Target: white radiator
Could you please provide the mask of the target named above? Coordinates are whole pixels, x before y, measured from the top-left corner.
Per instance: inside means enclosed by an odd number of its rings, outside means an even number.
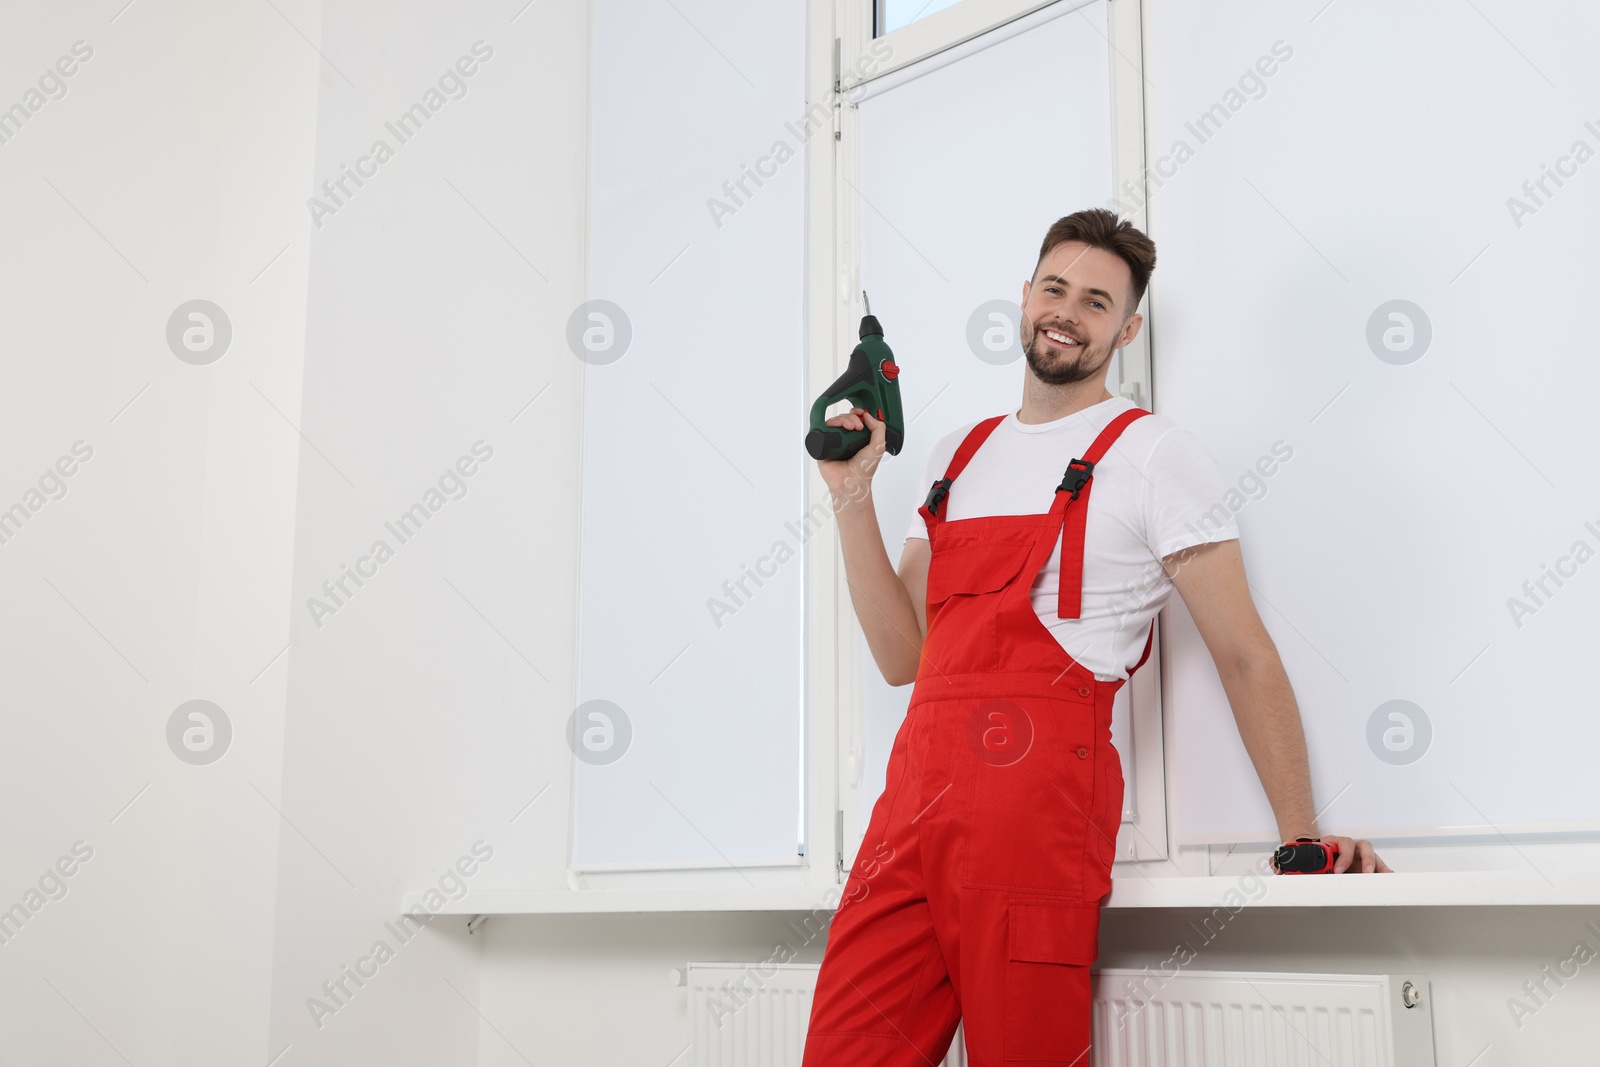
[[[690,963],[688,967],[688,1008],[693,1067],[800,1067],[818,964],[735,963]],[[959,1028],[950,1052],[940,1067],[967,1067]]]
[[[1094,970],[1092,1067],[1430,1067],[1435,1063],[1428,982],[1421,975],[1367,975],[1183,970],[1168,978],[1158,971]],[[799,1067],[818,967],[814,964],[690,963],[688,968],[689,1018],[694,1067]],[[965,1067],[966,1059],[959,1028],[943,1067]]]
[[[1431,1067],[1435,1064],[1429,988],[1425,976],[1258,972],[1182,971],[1167,979],[1159,971],[1108,969],[1094,971],[1092,1064],[1098,1067]]]

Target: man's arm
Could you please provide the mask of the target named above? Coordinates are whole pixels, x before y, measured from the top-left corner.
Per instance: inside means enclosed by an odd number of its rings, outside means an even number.
[[[1296,703],[1279,655],[1256,610],[1245,577],[1239,540],[1234,539],[1191,547],[1164,557],[1162,562],[1187,606],[1214,660],[1245,745],[1274,812],[1282,842],[1302,836],[1318,837],[1304,734]],[[1367,839],[1324,837],[1340,849],[1334,872],[1354,871],[1392,873]]]
[[[853,606],[879,671],[891,686],[902,686],[916,680],[925,630],[924,614],[929,541],[912,537],[905,542],[898,576],[889,560],[869,492],[857,500],[842,503],[837,512],[841,544]]]
[[[1246,582],[1238,539],[1194,546],[1166,556],[1162,562],[1189,611],[1217,667],[1243,741],[1275,815],[1281,840],[1288,841],[1300,836],[1318,837],[1303,730],[1292,690],[1273,641],[1261,621]]]
[[[820,461],[818,466],[830,490],[852,603],[874,659],[886,681],[895,687],[911,683],[917,677],[925,629],[925,590],[930,551],[928,541],[910,537],[905,545],[898,575],[891,564],[879,528],[871,492],[872,477],[885,451],[886,426],[861,408],[829,419],[827,425],[870,430],[870,443],[848,460]]]

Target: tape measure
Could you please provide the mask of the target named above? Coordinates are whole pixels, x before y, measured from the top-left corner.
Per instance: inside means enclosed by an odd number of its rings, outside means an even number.
[[[1274,870],[1281,874],[1315,874],[1332,873],[1339,851],[1336,845],[1323,842],[1318,838],[1301,837],[1278,848],[1272,855],[1271,862]]]

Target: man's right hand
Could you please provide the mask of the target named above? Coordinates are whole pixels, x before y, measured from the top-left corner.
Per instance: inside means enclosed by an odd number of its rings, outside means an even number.
[[[860,501],[870,494],[871,480],[878,464],[886,450],[886,436],[885,423],[875,418],[863,408],[853,408],[850,412],[827,419],[827,425],[850,430],[869,429],[871,440],[850,458],[839,460],[818,460],[818,466],[821,474],[832,494],[836,505]]]

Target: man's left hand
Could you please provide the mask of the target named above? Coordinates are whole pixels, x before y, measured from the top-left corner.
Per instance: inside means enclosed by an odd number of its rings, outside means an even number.
[[[1394,873],[1390,867],[1378,856],[1371,842],[1365,839],[1356,839],[1340,836],[1323,836],[1320,840],[1337,846],[1338,852],[1332,873]]]

